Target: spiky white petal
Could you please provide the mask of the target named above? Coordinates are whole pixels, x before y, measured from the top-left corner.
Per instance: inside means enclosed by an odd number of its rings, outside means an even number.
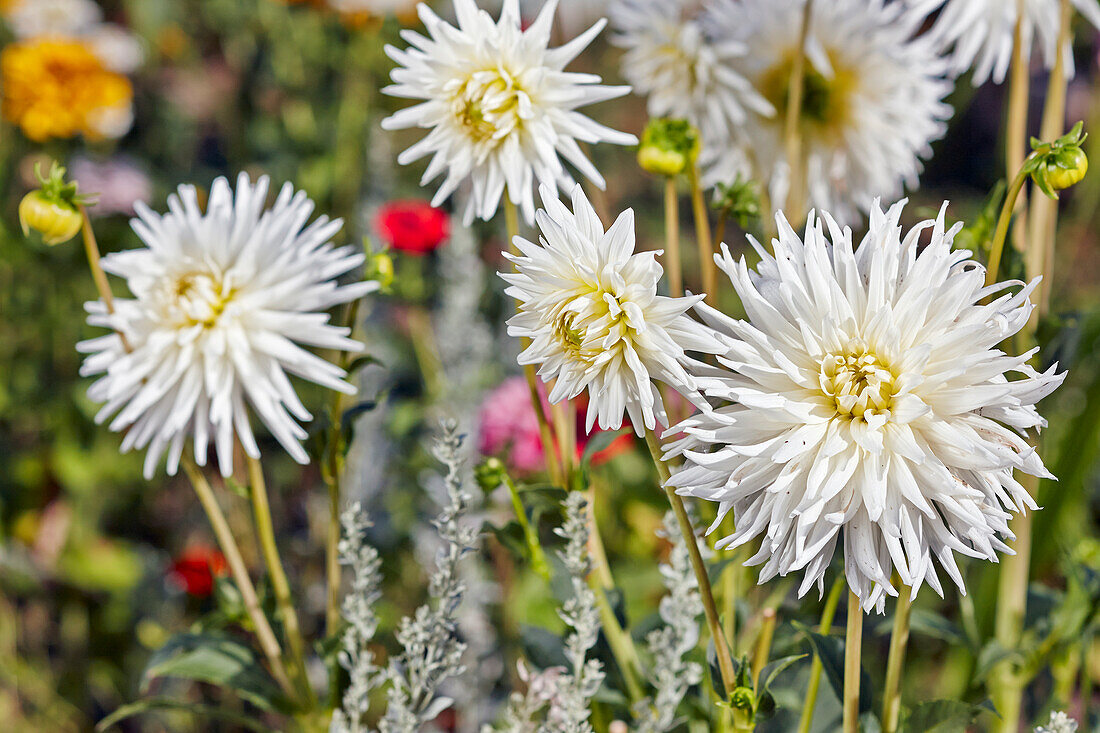
[[[737,69],[736,61],[747,53],[747,45],[740,40],[715,35],[697,12],[699,3],[688,0],[614,0],[609,13],[615,34],[612,41],[625,50],[621,64],[623,76],[630,82],[635,92],[647,96],[647,111],[651,116],[687,119],[700,130],[703,143],[703,163],[716,158],[727,141],[736,137],[751,113],[774,116],[774,108]]]
[[[182,185],[168,200],[168,213],[161,215],[138,202],[132,228],[147,246],[108,255],[103,260],[103,270],[125,279],[133,298],[116,298],[112,314],[102,300],[87,303],[89,324],[115,332],[79,343],[77,349],[87,355],[81,369],[82,376],[102,375],[87,391],[93,401],[104,403],[96,419],[125,434],[122,450],[147,449],[144,472],[150,477],[167,450],[169,474],[175,474],[186,441],[193,437],[195,461],[205,466],[208,444],[213,441],[222,474],[231,474],[235,438],[249,456],[260,457],[249,416],[250,408],[294,459],[307,464],[308,456],[299,442],[307,436],[299,422],[312,419],[288,379],[290,374],[342,392],[354,393],[342,370],[302,347],[358,351],[362,345],[348,338],[350,329],[331,325],[326,310],[377,289],[375,281],[340,286],[335,279],[362,264],[365,255],[354,246],[336,247],[330,241],[343,224],[322,216],[307,225],[315,204],[286,183],[271,208],[264,208],[270,182],[264,176],[254,184],[242,173],[234,192],[224,177],[214,181],[204,214],[195,187]]]
[[[430,132],[398,157],[399,164],[407,164],[431,155],[422,186],[442,175],[444,179],[431,203],[438,206],[467,181],[472,190],[462,218],[467,225],[476,217],[488,220],[495,215],[503,194],[520,207],[529,223],[534,220],[534,184],[555,188],[559,182],[572,183],[562,159],[602,188],[605,181],[582,151],[579,143],[610,142],[627,146],[638,142],[634,136],[611,129],[576,111],[580,107],[628,94],[629,87],[603,86],[599,76],[563,70],[604,27],[602,21],[560,48],[548,48],[556,1],[547,2],[528,29],[521,29],[518,0],[505,0],[498,22],[471,0],[455,0],[458,27],[443,22],[425,3],[417,7],[429,37],[407,30],[401,34],[411,47],[403,50],[388,45],[385,52],[399,65],[390,73],[394,83],[383,90],[388,95],[424,101],[399,111],[382,122],[384,129],[424,128]]]
[[[1012,59],[1017,19],[1022,17],[1021,36],[1025,63],[1030,58],[1033,46],[1038,44],[1047,68],[1053,66],[1056,56],[1060,23],[1060,0],[903,0],[914,14],[921,20],[939,11],[928,35],[950,53],[950,72],[956,75],[972,70],[971,82],[976,86],[990,79],[999,84],[1004,81]],[[1100,28],[1100,4],[1095,0],[1071,0],[1076,9],[1095,27]],[[1073,55],[1068,46],[1065,50],[1066,71],[1071,78],[1074,74]]]
[[[959,224],[947,231],[943,214],[904,233],[899,223],[904,201],[883,212],[876,204],[871,211],[869,232],[856,249],[850,228],[841,229],[830,215],[809,217],[804,243],[780,214],[773,256],[753,241],[763,260],[755,272],[724,249],[716,259],[741,297],[749,320],[734,320],[700,303],[696,309],[727,345],[719,361],[728,371],[719,378],[700,380],[707,396],[725,405],[692,417],[676,428],[687,434],[669,449],[686,460],[669,482],[681,493],[719,502],[719,517],[733,510],[737,529],[718,544],[739,546],[761,536],[760,551],[748,562],[763,565],[759,580],[803,570],[802,595],[823,577],[838,544],[843,547],[847,582],[866,608],[883,607],[886,594],[896,595],[892,572],[916,592],[925,581],[942,594],[933,560],[966,592],[953,553],[996,561],[998,552],[1008,552],[1010,513],[1036,508],[1033,499],[1013,476],[1013,470],[1051,477],[1024,434],[1045,424],[1034,405],[1064,380],[1053,367],[1041,374],[1028,365],[1036,350],[1014,357],[997,346],[1025,325],[1032,310],[1029,298],[1038,281],[984,286],[985,269],[965,251],[951,249]]]
[[[930,38],[913,38],[918,23],[900,4],[879,0],[834,0],[813,3],[805,54],[808,64],[799,126],[808,206],[829,211],[842,222],[855,221],[879,195],[890,199],[901,195],[903,186],[916,187],[924,158],[931,156],[931,142],[942,136],[952,109],[943,101],[953,87],[945,77],[947,64]],[[732,138],[725,159],[708,173],[709,182],[730,182],[740,173],[768,183],[771,203],[778,210],[795,204],[786,201],[791,185],[784,131],[790,70],[800,39],[804,0],[716,0],[708,9],[704,23],[722,37],[741,41],[748,49],[737,61],[737,69],[778,111],[773,117],[751,116],[744,132],[747,146]]]
[[[519,312],[507,322],[510,336],[532,339],[519,356],[519,364],[537,364],[543,381],[556,380],[548,397],[553,404],[588,391],[587,427],[597,424],[602,429],[620,429],[625,413],[638,433],[667,423],[662,402],[654,381],[661,381],[695,402],[700,402],[692,369],[702,366],[684,352],[714,353],[723,347],[702,325],[684,315],[702,296],[671,298],[657,295],[657,285],[663,272],[654,251],[635,253],[634,213],[629,208],[606,230],[578,184],[572,191],[572,212],[564,205],[550,187],[539,188],[544,207],[535,216],[542,235],[538,245],[517,236],[514,241],[520,255],[505,254],[515,264],[516,272],[500,275],[510,286],[505,291],[519,302]]]

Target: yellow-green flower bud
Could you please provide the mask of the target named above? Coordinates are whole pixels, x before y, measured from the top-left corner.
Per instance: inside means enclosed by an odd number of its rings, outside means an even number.
[[[1031,143],[1033,151],[1026,161],[1022,172],[1030,175],[1033,182],[1043,193],[1052,198],[1058,198],[1057,191],[1062,190],[1074,185],[1083,179],[1088,169],[1088,159],[1081,146],[1087,137],[1083,132],[1083,124],[1079,121],[1068,134],[1048,143],[1033,138]]]
[[[1054,153],[1046,160],[1042,173],[1053,190],[1062,190],[1070,187],[1081,181],[1087,173],[1088,167],[1088,159],[1084,151],[1078,147],[1074,147],[1061,150]]]
[[[754,710],[756,702],[755,694],[752,688],[746,687],[736,687],[732,693],[730,699],[730,704],[732,708],[739,710],[751,712]]]
[[[494,491],[506,482],[507,475],[506,468],[501,460],[495,457],[490,457],[477,466],[474,472],[475,480],[483,491],[488,494]]]
[[[384,251],[370,255],[366,268],[367,278],[378,282],[382,292],[390,292],[395,278],[394,262],[388,251]]]
[[[18,213],[21,226],[25,236],[29,236],[31,230],[39,232],[47,245],[58,245],[70,240],[80,231],[83,221],[82,215],[76,207],[62,201],[52,200],[40,189],[28,193],[19,204]]]
[[[697,129],[686,120],[658,118],[650,120],[643,133],[637,156],[639,164],[647,172],[670,177],[686,172],[689,166],[693,165],[698,156],[700,147],[700,137]]]
[[[31,230],[39,232],[45,243],[52,246],[66,242],[75,236],[80,230],[83,223],[83,215],[79,208],[84,198],[77,195],[77,184],[65,181],[65,169],[54,162],[48,176],[42,176],[40,166],[36,165],[35,172],[41,186],[24,197],[19,206],[18,213],[24,236],[29,236]]]

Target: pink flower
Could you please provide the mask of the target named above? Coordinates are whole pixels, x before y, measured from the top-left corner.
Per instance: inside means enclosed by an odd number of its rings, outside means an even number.
[[[122,157],[114,157],[101,162],[88,158],[80,157],[74,159],[68,168],[72,179],[78,183],[80,193],[94,196],[94,203],[87,208],[92,216],[106,216],[114,214],[133,215],[134,205],[137,201],[148,202],[152,196],[152,184],[148,177],[136,166]]]
[[[521,474],[536,473],[544,468],[544,456],[537,418],[531,400],[529,389],[524,376],[509,377],[487,396],[479,411],[479,450],[484,455],[504,456],[508,467]],[[578,459],[589,439],[600,431],[596,428],[589,435],[584,432],[585,405],[581,399],[573,400],[578,438],[575,452]],[[632,443],[632,435],[625,434],[594,456],[592,462],[597,465],[629,449]],[[544,386],[540,381],[539,387],[544,413],[549,415],[549,407]]]

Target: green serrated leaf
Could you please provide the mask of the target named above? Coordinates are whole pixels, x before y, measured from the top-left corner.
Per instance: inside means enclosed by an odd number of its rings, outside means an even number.
[[[121,706],[97,723],[95,730],[100,733],[129,718],[156,710],[170,710],[189,713],[205,723],[214,720],[220,720],[237,725],[245,729],[262,733],[267,733],[272,730],[262,724],[254,717],[212,706],[188,701],[181,701],[163,697],[155,697],[141,700]]]
[[[910,709],[902,722],[901,729],[902,733],[966,733],[970,725],[974,723],[979,715],[989,711],[987,707],[955,700],[937,700],[920,703]]]
[[[844,640],[838,637],[826,636],[814,631],[804,624],[792,620],[792,625],[806,636],[816,656],[820,660],[827,679],[838,700],[843,700],[844,676]],[[872,704],[872,687],[870,679],[865,670],[861,669],[860,680],[860,709],[861,713],[869,710]]]
[[[224,634],[183,633],[174,637],[152,655],[142,675],[141,693],[146,693],[152,681],[161,677],[183,679],[206,683],[232,690],[242,698],[266,711],[288,710],[290,706],[280,689],[260,664],[251,648]]]

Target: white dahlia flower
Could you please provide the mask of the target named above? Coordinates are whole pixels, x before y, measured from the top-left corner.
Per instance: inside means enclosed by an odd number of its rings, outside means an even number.
[[[510,285],[505,292],[518,300],[519,312],[508,321],[508,334],[532,340],[519,356],[520,365],[537,364],[543,381],[556,380],[548,398],[553,404],[588,390],[587,430],[597,423],[601,429],[620,429],[625,412],[639,435],[659,422],[667,426],[663,403],[653,380],[663,382],[697,404],[702,404],[692,372],[706,367],[685,354],[687,350],[714,354],[723,347],[708,330],[685,314],[702,296],[672,298],[656,295],[662,269],[653,251],[635,253],[634,211],[626,209],[607,231],[578,184],[572,191],[572,212],[558,199],[555,190],[545,185],[540,190],[544,208],[535,215],[542,235],[538,245],[517,236],[514,242],[521,255],[504,254],[515,264],[516,272],[500,275]]]
[[[241,173],[235,194],[224,177],[214,181],[205,214],[201,211],[196,188],[182,185],[168,200],[168,213],[160,216],[138,201],[132,227],[146,247],[110,254],[103,259],[103,270],[125,279],[133,298],[118,298],[112,315],[101,300],[87,304],[90,325],[112,329],[114,333],[78,343],[78,350],[87,354],[81,375],[103,375],[89,387],[89,398],[104,404],[96,418],[100,423],[114,415],[109,428],[126,432],[121,449],[147,449],[144,472],[149,478],[167,450],[169,474],[175,474],[186,440],[193,439],[196,463],[206,465],[208,444],[213,441],[222,474],[231,473],[235,436],[249,456],[260,456],[248,415],[249,407],[297,462],[309,462],[300,442],[307,434],[298,422],[312,419],[287,377],[293,375],[338,391],[354,393],[342,370],[302,347],[358,351],[362,345],[348,338],[349,329],[331,325],[326,310],[377,289],[375,281],[340,286],[335,279],[362,264],[365,255],[355,247],[335,247],[330,241],[343,224],[323,216],[306,225],[315,205],[286,183],[271,208],[265,209],[269,180],[261,177],[254,185]]]
[[[16,0],[8,3],[0,3],[0,6],[7,6],[2,15],[17,38],[30,38],[51,35],[72,36],[84,33],[99,23],[102,17],[102,10],[94,0]]]
[[[904,233],[899,223],[904,201],[883,212],[875,202],[866,238],[854,249],[851,230],[810,214],[803,243],[780,214],[774,257],[753,241],[763,261],[754,272],[725,249],[717,259],[742,300],[748,320],[734,320],[701,303],[696,307],[705,322],[717,330],[727,349],[717,360],[729,371],[719,378],[699,380],[705,394],[722,405],[677,425],[686,435],[668,449],[685,460],[669,482],[679,493],[719,502],[719,519],[733,510],[736,529],[718,545],[741,546],[759,535],[762,546],[748,564],[761,564],[760,581],[803,570],[800,595],[822,581],[838,542],[843,546],[846,581],[868,611],[899,592],[890,579],[894,570],[915,595],[924,581],[943,595],[933,560],[966,592],[953,553],[995,561],[1011,538],[1009,516],[1037,506],[1012,471],[1052,477],[1023,435],[1046,424],[1034,405],[1064,380],[1053,367],[1041,374],[1028,365],[1037,350],[1013,357],[997,347],[1025,325],[1033,308],[1028,297],[1039,281],[984,286],[985,269],[965,251],[951,249],[959,224],[945,232],[944,213]]]
[[[647,97],[647,109],[650,116],[686,119],[698,128],[702,134],[704,163],[735,137],[751,112],[771,117],[775,110],[738,71],[735,62],[746,54],[746,46],[742,41],[712,35],[699,15],[700,4],[691,0],[615,0],[610,9],[611,25],[617,32],[612,41],[625,50],[621,65],[623,75],[631,84],[634,91]]]
[[[1015,39],[1015,29],[1021,6],[1023,11],[1021,30],[1024,59],[1030,59],[1032,47],[1037,42],[1047,67],[1053,66],[1056,56],[1060,26],[1060,0],[903,0],[919,20],[939,11],[928,35],[950,53],[950,72],[956,75],[972,70],[971,82],[976,86],[990,79],[999,84],[1004,81],[1011,62]],[[1095,0],[1070,0],[1094,27],[1100,28],[1100,4]],[[1065,57],[1068,76],[1074,76],[1073,53],[1067,47]]]
[[[412,47],[404,51],[387,45],[386,52],[399,66],[390,73],[394,83],[383,90],[388,95],[424,101],[399,111],[382,122],[384,129],[427,128],[429,134],[399,155],[399,164],[408,164],[427,156],[433,156],[421,181],[422,186],[446,173],[432,203],[438,206],[466,181],[473,187],[462,218],[467,225],[476,217],[489,220],[496,214],[502,194],[521,207],[528,222],[534,221],[534,183],[552,187],[571,178],[562,163],[562,157],[601,188],[605,181],[577,144],[607,142],[625,145],[637,143],[635,136],[609,129],[575,110],[580,107],[628,94],[629,87],[601,86],[599,76],[563,71],[603,28],[604,20],[560,48],[548,48],[556,1],[547,2],[528,29],[521,29],[518,0],[506,0],[497,23],[472,0],[455,0],[458,28],[444,22],[424,3],[418,9],[429,38],[406,29],[401,35]]]
[[[812,4],[812,20],[805,48],[806,58],[804,92],[799,123],[808,207],[828,210],[844,222],[856,220],[859,211],[868,211],[874,198],[901,196],[903,185],[916,186],[923,159],[931,155],[931,142],[943,135],[952,110],[943,100],[953,87],[944,77],[947,65],[929,38],[912,39],[918,20],[898,4],[881,0],[833,0]],[[710,170],[708,182],[729,182],[740,172],[767,183],[773,207],[783,209],[791,186],[784,134],[790,74],[800,38],[804,0],[718,0],[709,7],[703,23],[721,37],[742,41],[748,49],[737,61],[737,68],[776,109],[774,117],[751,116],[745,131],[746,146],[732,140],[724,162]]]

